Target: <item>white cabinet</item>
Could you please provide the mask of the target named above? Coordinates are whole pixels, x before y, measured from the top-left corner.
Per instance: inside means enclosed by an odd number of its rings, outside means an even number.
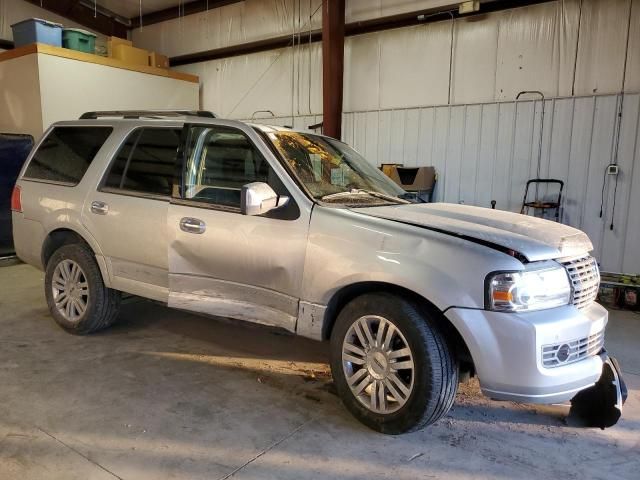
[[[117,60],[40,44],[35,44],[0,53],[0,132],[32,134],[36,139],[55,121],[77,119],[83,112],[97,110],[187,109],[194,110],[199,109],[199,78],[195,76],[164,69],[126,64]]]

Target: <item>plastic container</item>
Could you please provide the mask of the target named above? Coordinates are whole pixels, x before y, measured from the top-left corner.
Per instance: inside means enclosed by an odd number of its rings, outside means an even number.
[[[95,55],[98,55],[103,57],[107,57],[108,55],[107,45],[96,42],[95,47]]]
[[[62,32],[62,47],[86,53],[94,54],[95,50],[95,45],[96,35],[85,30],[73,28],[64,28]]]
[[[16,48],[35,43],[41,43],[59,47],[62,47],[62,25],[49,21],[36,18],[31,18],[12,25],[14,44]]]

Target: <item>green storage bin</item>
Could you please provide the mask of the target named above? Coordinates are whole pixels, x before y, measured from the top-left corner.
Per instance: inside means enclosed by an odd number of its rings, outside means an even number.
[[[85,30],[72,28],[64,28],[62,34],[62,47],[82,52],[94,54],[95,50],[95,43],[96,35]]]

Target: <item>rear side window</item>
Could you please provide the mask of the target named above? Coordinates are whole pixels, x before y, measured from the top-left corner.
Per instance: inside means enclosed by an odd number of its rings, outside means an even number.
[[[34,179],[64,183],[74,185],[79,183],[98,152],[113,130],[111,127],[55,127],[39,146],[25,172],[24,177]]]
[[[178,146],[180,141],[181,129],[157,128],[140,128],[131,133],[113,161],[103,186],[110,189],[117,189],[155,195],[170,196],[172,187]]]

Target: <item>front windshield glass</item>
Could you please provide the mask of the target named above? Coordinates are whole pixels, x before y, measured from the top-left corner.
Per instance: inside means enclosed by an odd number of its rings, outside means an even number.
[[[323,202],[356,205],[407,203],[402,197],[406,192],[346,144],[330,138],[317,135],[290,131],[278,131],[266,133],[296,175],[314,198]]]

